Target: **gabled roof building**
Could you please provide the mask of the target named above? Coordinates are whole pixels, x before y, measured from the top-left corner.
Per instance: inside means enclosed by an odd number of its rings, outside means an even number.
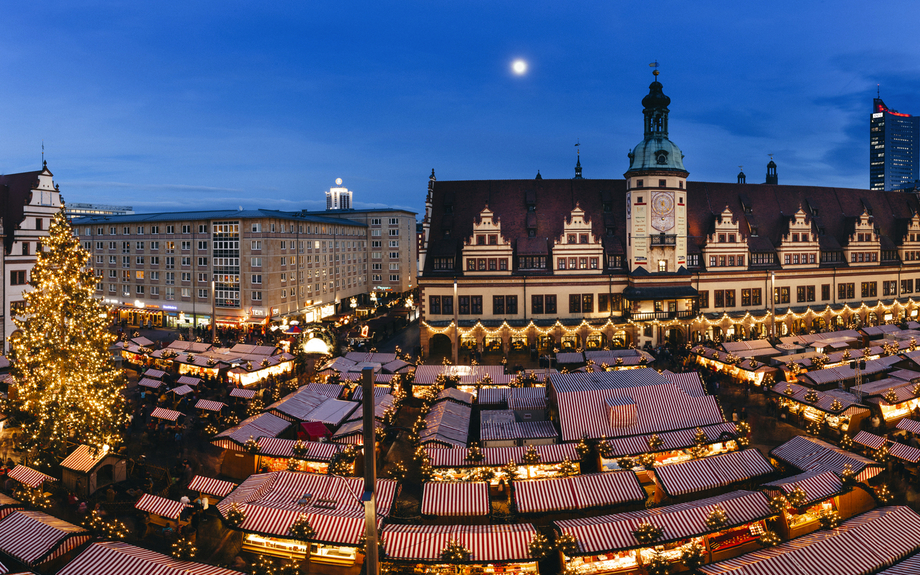
[[[423,350],[458,354],[461,348],[507,352],[511,349],[568,350],[720,339],[778,336],[836,327],[880,323],[918,315],[912,299],[920,287],[920,205],[916,194],[828,187],[779,184],[775,161],[768,166],[766,184],[747,183],[742,173],[735,184],[691,181],[682,150],[668,137],[669,101],[656,77],[643,101],[644,137],[627,157],[629,163],[623,179],[590,179],[577,175],[571,179],[440,181],[430,175],[419,260]]]

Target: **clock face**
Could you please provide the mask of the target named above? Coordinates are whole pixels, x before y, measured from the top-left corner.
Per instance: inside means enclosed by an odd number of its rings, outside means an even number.
[[[670,230],[674,227],[674,200],[673,195],[669,192],[660,192],[653,194],[651,200],[651,210],[652,212],[651,225],[656,229],[663,232]]]

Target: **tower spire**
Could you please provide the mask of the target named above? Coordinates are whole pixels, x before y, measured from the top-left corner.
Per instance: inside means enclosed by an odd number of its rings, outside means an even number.
[[[583,179],[582,174],[582,167],[580,163],[580,141],[576,141],[578,142],[575,144],[577,156],[577,162],[575,168],[575,175],[574,179]]]

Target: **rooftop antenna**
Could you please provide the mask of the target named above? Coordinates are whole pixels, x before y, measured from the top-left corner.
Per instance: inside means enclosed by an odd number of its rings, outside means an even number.
[[[653,73],[653,74],[656,78],[660,73],[658,69],[659,67],[659,63],[656,58],[656,60],[655,61],[649,64],[649,66],[654,68]]]

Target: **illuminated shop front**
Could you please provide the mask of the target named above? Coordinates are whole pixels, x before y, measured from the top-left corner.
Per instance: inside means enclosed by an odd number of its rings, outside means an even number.
[[[650,435],[608,439],[610,457],[599,456],[599,469],[603,471],[621,471],[620,462],[623,458],[633,458],[633,469],[638,470],[642,466],[634,458],[651,452],[655,457],[654,466],[657,467],[692,460],[694,456],[691,449],[696,447],[696,429],[660,433],[656,434],[662,445],[656,450],[649,445],[651,439]],[[706,442],[698,448],[700,452],[697,457],[707,457],[735,451],[738,447],[735,438],[738,430],[732,422],[701,427],[701,431],[706,435]],[[640,477],[645,474],[640,471]]]
[[[324,474],[328,472],[329,464],[333,457],[345,449],[345,445],[329,442],[323,442],[301,441],[270,437],[263,437],[258,440],[259,448],[258,469],[266,468],[268,472],[291,470],[289,467],[291,460],[297,461],[297,468],[293,470],[307,473]],[[348,472],[353,473],[353,463],[351,468]],[[296,450],[300,456],[295,455]]]
[[[870,416],[870,408],[858,403],[854,395],[841,390],[819,391],[798,384],[782,382],[772,387],[772,392],[777,398],[777,404],[780,411],[780,418],[786,418],[791,424],[801,420],[803,425],[815,424],[826,427],[834,433],[854,435],[859,430],[864,419]]]
[[[305,542],[297,540],[266,536],[247,532],[243,540],[242,550],[257,554],[266,555],[290,560],[303,561],[309,554],[310,562],[346,566],[350,566],[363,563],[363,553],[360,554],[360,563],[358,546],[313,542]]]
[[[760,492],[737,491],[710,498],[647,510],[595,517],[589,522],[579,519],[553,522],[558,540],[563,535],[574,536],[575,548],[570,555],[560,551],[564,567],[580,574],[590,575],[608,573],[644,575],[653,558],[662,558],[676,566],[681,564],[681,555],[692,546],[701,548],[703,563],[731,558],[753,550],[762,548],[757,539],[766,531],[766,519],[773,515],[766,496]],[[724,514],[725,519],[721,528],[715,528],[709,518],[717,514]],[[645,543],[640,542],[640,531],[644,530],[643,524],[648,526],[648,532],[642,536]]]
[[[231,383],[244,386],[251,385],[271,376],[279,376],[291,373],[294,365],[293,358],[290,354],[286,353],[279,355],[269,356],[259,362],[247,362],[231,369],[226,373]]]
[[[698,365],[729,376],[739,382],[748,382],[758,386],[762,385],[768,375],[776,374],[779,370],[753,359],[743,359],[730,353],[701,346],[695,346],[691,351],[694,362]]]
[[[431,481],[461,482],[478,481],[487,481],[494,486],[499,484],[501,479],[501,468],[511,462],[515,463],[523,479],[541,479],[565,476],[562,468],[565,461],[570,462],[576,470],[580,469],[580,459],[573,444],[533,445],[540,458],[540,463],[531,465],[525,464],[523,458],[530,446],[487,448],[480,448],[483,458],[477,461],[471,461],[467,459],[468,452],[467,448],[432,448],[427,450],[433,470]]]
[[[530,557],[529,545],[537,531],[531,523],[501,525],[402,525],[392,524],[385,526],[381,534],[385,554],[380,560],[394,563],[420,575],[443,573],[456,573],[460,565],[463,573],[482,575],[486,574],[523,575],[539,573],[537,562]],[[454,556],[449,563],[441,558],[444,553]]]

